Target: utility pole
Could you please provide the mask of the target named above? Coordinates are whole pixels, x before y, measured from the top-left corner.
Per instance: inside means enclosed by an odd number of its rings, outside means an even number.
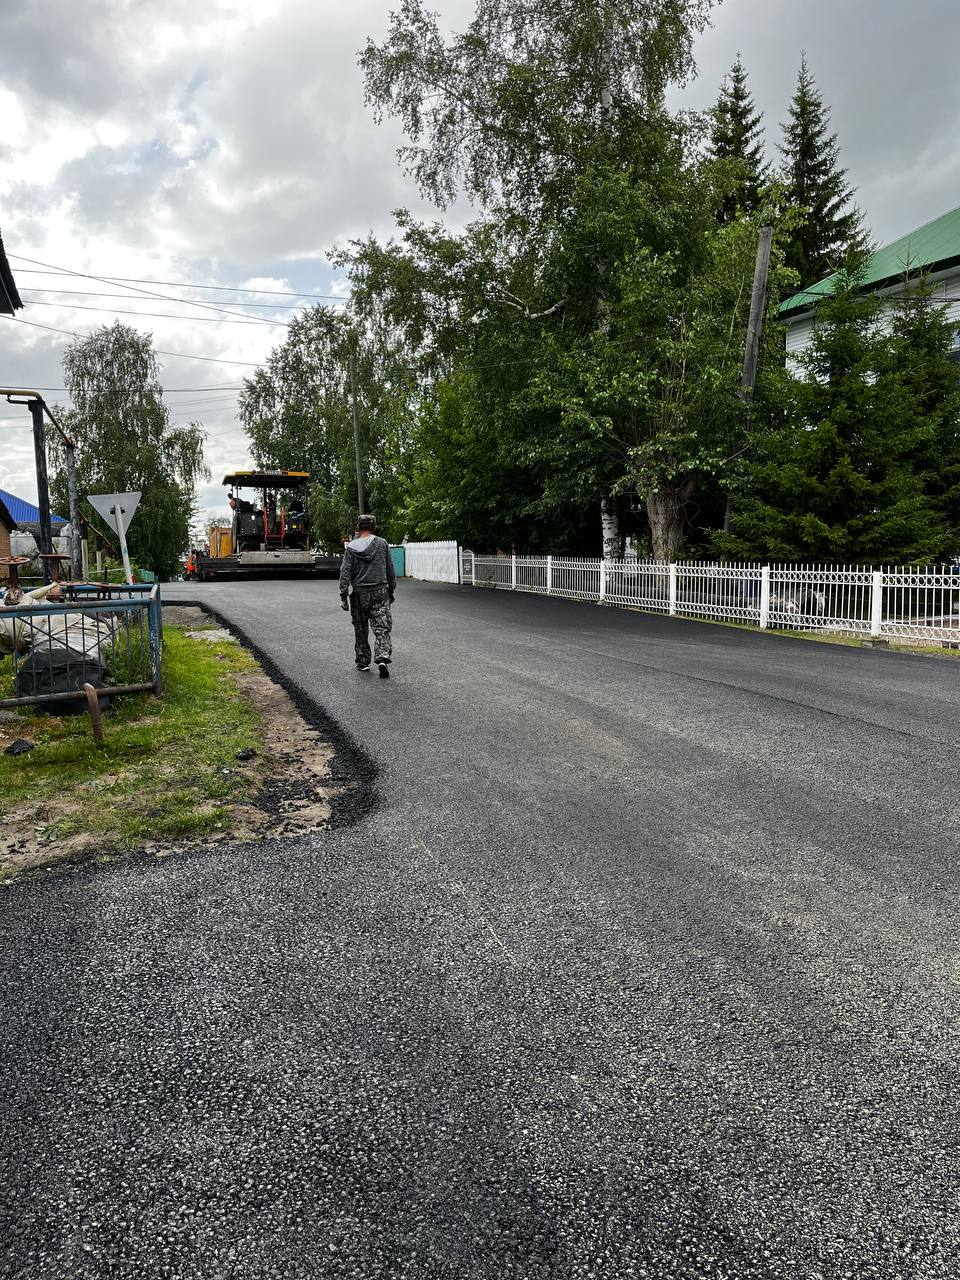
[[[363,514],[365,510],[365,500],[363,480],[359,423],[356,393],[355,359],[352,351],[349,357],[349,373],[351,390],[352,414],[355,450],[358,508],[358,514]]]
[[[33,430],[40,524],[39,548],[41,553],[49,554],[53,551],[51,515],[50,511],[44,418],[44,405],[42,399],[38,397],[29,400],[29,410],[31,414]],[[51,581],[50,561],[43,561],[43,572],[46,583]]]
[[[743,407],[743,425],[745,433],[749,431],[759,359],[760,346],[767,295],[767,287],[773,232],[772,226],[763,226],[759,233],[740,391]],[[730,532],[732,509],[732,494],[728,492],[723,527],[724,534]]]

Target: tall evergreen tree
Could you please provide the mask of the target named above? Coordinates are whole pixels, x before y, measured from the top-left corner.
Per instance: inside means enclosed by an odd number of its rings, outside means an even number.
[[[935,302],[932,287],[924,280],[907,280],[905,290],[892,301],[893,313],[882,375],[887,392],[887,411],[903,441],[909,468],[918,476],[944,530],[943,541],[930,549],[933,559],[955,557],[960,551],[960,379],[952,354],[956,326],[942,303]]]
[[[729,222],[740,212],[755,212],[759,204],[759,192],[765,180],[767,169],[763,154],[762,114],[757,110],[747,84],[747,73],[739,53],[721,88],[720,95],[712,113],[712,124],[709,153],[713,158],[730,163],[733,187],[723,197],[719,212],[720,222]]]
[[[890,339],[878,324],[882,300],[860,291],[860,274],[842,269],[835,293],[819,304],[815,337],[801,358],[801,377],[794,379],[786,415],[767,437],[751,473],[751,492],[737,507],[735,553],[778,560],[868,564],[931,561],[943,557],[954,543],[943,494],[934,494],[929,471],[934,438],[956,430],[956,416],[947,382],[936,392],[915,360],[919,329],[925,329],[929,365],[935,362],[936,339],[928,319],[902,321],[902,332]]]
[[[804,53],[802,57],[796,88],[783,129],[783,140],[780,147],[784,162],[784,179],[788,199],[802,214],[794,231],[786,255],[787,264],[799,273],[801,287],[811,284],[836,270],[848,250],[865,246],[865,234],[859,209],[852,203],[854,192],[847,182],[847,171],[841,167],[836,133],[830,133],[830,112],[815,84]]]

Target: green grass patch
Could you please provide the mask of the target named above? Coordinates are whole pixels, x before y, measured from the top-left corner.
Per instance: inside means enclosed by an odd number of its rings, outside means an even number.
[[[163,640],[164,698],[136,694],[118,698],[104,718],[105,744],[95,744],[88,716],[19,715],[0,724],[6,738],[22,737],[37,744],[32,752],[16,757],[0,755],[0,794],[4,813],[35,806],[39,825],[50,814],[41,838],[52,845],[78,835],[101,838],[105,849],[129,850],[148,840],[194,836],[225,828],[229,820],[227,805],[249,799],[256,791],[256,769],[238,765],[235,752],[249,746],[262,750],[260,714],[240,689],[241,673],[258,670],[256,662],[238,643],[191,640],[176,628],[168,627]],[[13,691],[9,664],[5,662],[0,687]]]

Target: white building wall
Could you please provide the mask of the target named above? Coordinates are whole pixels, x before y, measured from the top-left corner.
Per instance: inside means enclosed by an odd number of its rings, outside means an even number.
[[[798,357],[812,341],[815,328],[814,314],[804,313],[785,321],[785,343],[788,366],[796,370]],[[935,301],[947,303],[946,311],[949,318],[956,323],[955,347],[960,353],[960,270],[955,269],[948,273],[944,273],[936,280],[933,297]],[[884,298],[893,298],[903,291],[899,284],[881,292]],[[892,312],[888,310],[880,319],[880,327],[889,329],[892,319]]]

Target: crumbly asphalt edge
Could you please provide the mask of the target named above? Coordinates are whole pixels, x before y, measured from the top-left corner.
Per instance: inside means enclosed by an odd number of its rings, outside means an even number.
[[[280,670],[269,656],[240,629],[209,605],[192,600],[164,600],[162,604],[196,607],[214,619],[254,656],[265,674],[287,693],[301,717],[321,734],[334,751],[330,766],[330,782],[335,786],[329,798],[330,818],[319,831],[352,826],[362,822],[378,805],[375,783],[381,767],[337,721]],[[93,875],[104,866],[121,861],[127,864],[156,862],[156,854],[140,849],[127,852],[111,851],[101,855],[88,852],[56,862],[22,870],[0,885],[0,891],[8,891],[15,887],[22,889],[32,882],[47,881],[58,875]],[[234,842],[227,838],[201,847],[188,838],[177,852],[178,857],[201,856],[215,848],[222,849]],[[265,807],[271,809],[268,783]],[[261,838],[269,842],[273,837],[266,831]]]
[[[355,826],[373,811],[378,801],[375,785],[380,769],[379,765],[339,722],[282,671],[270,657],[240,628],[209,604],[195,600],[163,599],[163,605],[198,607],[232,635],[238,642],[253,655],[266,675],[287,693],[302,718],[320,733],[333,749],[334,754],[330,764],[330,782],[335,786],[343,783],[342,790],[335,790],[329,799],[331,815],[323,830]]]

